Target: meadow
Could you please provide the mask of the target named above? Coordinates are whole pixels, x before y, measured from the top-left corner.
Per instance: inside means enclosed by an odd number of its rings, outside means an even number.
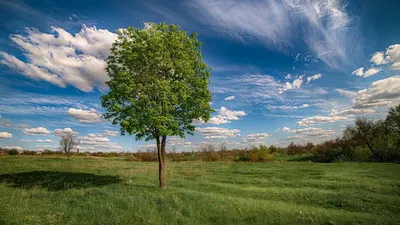
[[[157,172],[158,166],[156,162],[131,162],[122,157],[101,158],[97,157],[74,157],[69,161],[60,156],[20,156],[5,156],[0,158],[0,224],[400,224],[400,164],[382,163],[322,163],[278,161],[263,163],[235,162],[205,162],[201,161],[167,162],[167,189],[163,190],[158,187]]]

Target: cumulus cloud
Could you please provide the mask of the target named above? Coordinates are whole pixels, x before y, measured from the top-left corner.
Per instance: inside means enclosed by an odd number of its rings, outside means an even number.
[[[316,74],[310,77],[307,77],[307,84],[311,82],[312,80],[316,80],[321,78],[322,76],[322,74]]]
[[[386,52],[386,60],[390,62],[391,64],[390,69],[393,70],[400,70],[400,44],[390,45]]]
[[[236,129],[232,129],[215,127],[205,127],[203,128],[196,128],[197,133],[198,133],[206,138],[204,139],[225,139],[233,137],[240,136],[240,130]]]
[[[79,133],[70,128],[65,128],[61,129],[56,129],[54,130],[54,134],[57,136],[62,136],[67,134],[71,134],[75,135],[79,134]]]
[[[167,145],[171,146],[180,147],[191,147],[192,145],[192,143],[191,142],[176,136],[172,136],[172,137],[167,138]]]
[[[23,151],[24,149],[22,147],[18,146],[6,146],[1,148],[9,150],[14,150]]]
[[[17,45],[22,50],[27,61],[22,61],[14,56],[0,50],[0,63],[5,65],[34,80],[45,81],[60,87],[73,86],[84,92],[92,91],[94,86],[100,89],[105,89],[105,83],[109,78],[105,70],[106,64],[105,60],[110,54],[110,48],[117,37],[117,35],[104,29],[100,29],[83,25],[81,31],[75,34],[72,34],[62,28],[56,27],[51,27],[53,34],[43,33],[35,29],[26,29],[25,35],[16,34],[10,36],[11,41]]]
[[[102,114],[98,112],[94,109],[92,108],[89,110],[79,109],[73,108],[69,108],[67,112],[67,114],[83,123],[94,123],[103,122],[102,115]]]
[[[225,107],[221,107],[218,111],[218,115],[215,116],[211,118],[210,119],[207,123],[208,124],[213,124],[217,125],[222,124],[229,123],[233,120],[239,120],[239,116],[240,117],[248,115],[243,111],[238,111],[230,110]],[[204,121],[198,120],[194,120],[196,121],[192,121],[196,124],[204,124]]]
[[[313,117],[308,117],[301,120],[297,122],[296,123],[301,126],[307,126],[316,125],[324,123],[330,123],[345,120],[349,119],[347,118],[349,117],[341,116],[311,116]]]
[[[216,2],[205,0],[196,0],[194,6],[199,9],[200,15],[196,18],[201,18],[201,22],[208,25],[217,32],[241,40],[254,39],[258,39],[262,41],[268,46],[272,48],[285,49],[297,45],[300,39],[302,44],[306,45],[314,55],[318,55],[320,60],[324,61],[329,67],[339,68],[345,63],[349,63],[349,57],[358,46],[354,46],[354,37],[357,31],[356,29],[351,29],[352,20],[346,11],[346,6],[341,0],[312,0],[306,1],[284,0],[246,1],[241,1],[223,0]],[[190,8],[191,12],[195,9]]]
[[[104,135],[107,136],[117,136],[119,133],[119,131],[113,131],[105,129],[104,131]]]
[[[296,89],[300,88],[303,82],[303,76],[305,75],[301,76],[300,76],[293,81],[292,83],[288,82],[284,83],[282,87],[280,88],[279,89],[279,93],[281,94],[288,90],[295,89]]]
[[[328,137],[336,134],[334,130],[327,130],[320,128],[316,128],[310,127],[299,129],[293,129],[286,127],[285,127],[281,129],[283,130],[283,131],[295,134],[297,134],[293,136],[289,136],[289,139],[300,139],[308,137]]]
[[[382,70],[380,69],[379,69],[372,67],[366,71],[364,73],[364,67],[362,67],[352,72],[353,75],[359,76],[365,78],[376,74]]]
[[[27,128],[23,129],[23,131],[25,134],[32,135],[40,135],[45,136],[51,133],[50,131],[43,127],[38,127],[36,128]]]
[[[386,52],[377,52],[373,54],[371,59],[370,62],[375,64],[378,65],[386,64],[390,63],[391,64],[389,68],[389,69],[394,70],[400,70],[400,44],[390,45],[386,50]]]
[[[368,88],[358,91],[353,97],[353,108],[367,108],[381,106],[391,106],[400,102],[400,75],[395,76],[373,82]]]
[[[1,139],[12,138],[12,134],[7,132],[0,132],[0,141]]]
[[[371,59],[370,62],[375,64],[378,65],[386,64],[388,62],[385,59],[385,57],[384,52],[377,52],[373,54]]]
[[[229,101],[234,99],[236,97],[234,96],[229,96],[227,97],[223,100]]]
[[[110,139],[100,134],[93,134],[91,133],[86,136],[82,136],[78,137],[79,149],[80,149],[84,151],[103,151],[107,152],[116,151],[120,151],[124,148],[123,147],[116,143],[110,141]]]
[[[271,136],[269,135],[271,134],[265,133],[255,133],[257,134],[252,134],[246,135],[243,139],[244,142],[258,144],[256,143],[261,143],[265,142],[265,139]]]

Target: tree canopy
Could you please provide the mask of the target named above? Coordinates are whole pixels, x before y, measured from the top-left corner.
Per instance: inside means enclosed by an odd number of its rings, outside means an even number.
[[[102,97],[102,105],[107,111],[104,116],[115,124],[120,124],[122,134],[135,135],[136,139],[150,140],[156,138],[159,157],[163,161],[165,149],[166,136],[179,136],[184,138],[186,134],[193,134],[195,130],[192,121],[196,119],[208,121],[213,110],[210,106],[211,94],[208,88],[211,68],[203,62],[200,42],[198,41],[196,32],[188,36],[187,32],[174,25],[146,23],[144,29],[130,27],[117,31],[118,37],[111,49],[111,54],[108,59],[106,71],[111,79],[106,83],[111,90]],[[160,137],[162,138],[161,146],[164,150],[160,150]]]

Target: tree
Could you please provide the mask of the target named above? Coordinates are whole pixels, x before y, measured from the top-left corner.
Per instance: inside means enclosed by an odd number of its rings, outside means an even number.
[[[400,133],[400,103],[398,106],[391,108],[390,109],[387,116],[385,121],[395,132]]]
[[[102,105],[107,111],[104,116],[107,119],[111,120],[113,124],[119,124],[122,135],[127,134],[134,135],[137,140],[143,139],[147,141],[155,139],[158,153],[160,187],[165,188],[166,184],[165,153],[167,136],[179,136],[184,139],[186,134],[193,135],[195,128],[191,121],[198,119],[209,121],[210,113],[214,111],[210,106],[211,94],[208,88],[211,68],[204,63],[202,59],[201,46],[196,33],[188,34],[175,25],[147,23],[144,29],[130,27],[117,31],[118,37],[111,49],[111,54],[108,59],[106,71],[111,79],[106,83],[110,89],[108,93],[102,96]]]
[[[388,134],[391,132],[383,121],[376,121],[370,120],[366,118],[356,118],[354,126],[349,126],[344,130],[343,135],[346,140],[353,140],[357,145],[366,146],[371,152],[375,158],[379,161],[385,161],[384,156],[388,149]]]
[[[63,152],[64,151],[67,155],[68,161],[70,158],[70,153],[71,149],[75,148],[76,147],[78,143],[74,140],[75,136],[75,133],[73,132],[66,132],[60,135],[61,139],[60,142],[60,146]]]

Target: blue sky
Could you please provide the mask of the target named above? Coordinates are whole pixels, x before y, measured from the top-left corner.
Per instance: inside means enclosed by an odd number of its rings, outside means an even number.
[[[197,122],[196,134],[184,140],[176,137],[170,138],[168,144],[179,150],[194,150],[207,143],[217,144],[226,143],[228,147],[244,148],[250,144],[271,144],[284,146],[291,142],[303,143],[310,141],[316,143],[340,135],[345,126],[360,115],[375,119],[384,118],[388,108],[400,103],[400,18],[398,1],[358,0],[351,1],[329,0],[266,0],[262,1],[204,0],[172,1],[34,1],[0,0],[0,126],[0,146],[27,149],[57,149],[60,134],[64,132],[76,132],[82,150],[95,151],[137,151],[153,146],[153,142],[135,141],[133,136],[118,136],[118,128],[101,118],[100,96],[108,91],[104,83],[108,78],[104,69],[111,44],[115,39],[115,30],[129,26],[144,27],[145,22],[163,22],[177,24],[189,32],[198,32],[205,61],[213,68],[210,89],[212,93],[212,106],[216,111],[208,123]]]

